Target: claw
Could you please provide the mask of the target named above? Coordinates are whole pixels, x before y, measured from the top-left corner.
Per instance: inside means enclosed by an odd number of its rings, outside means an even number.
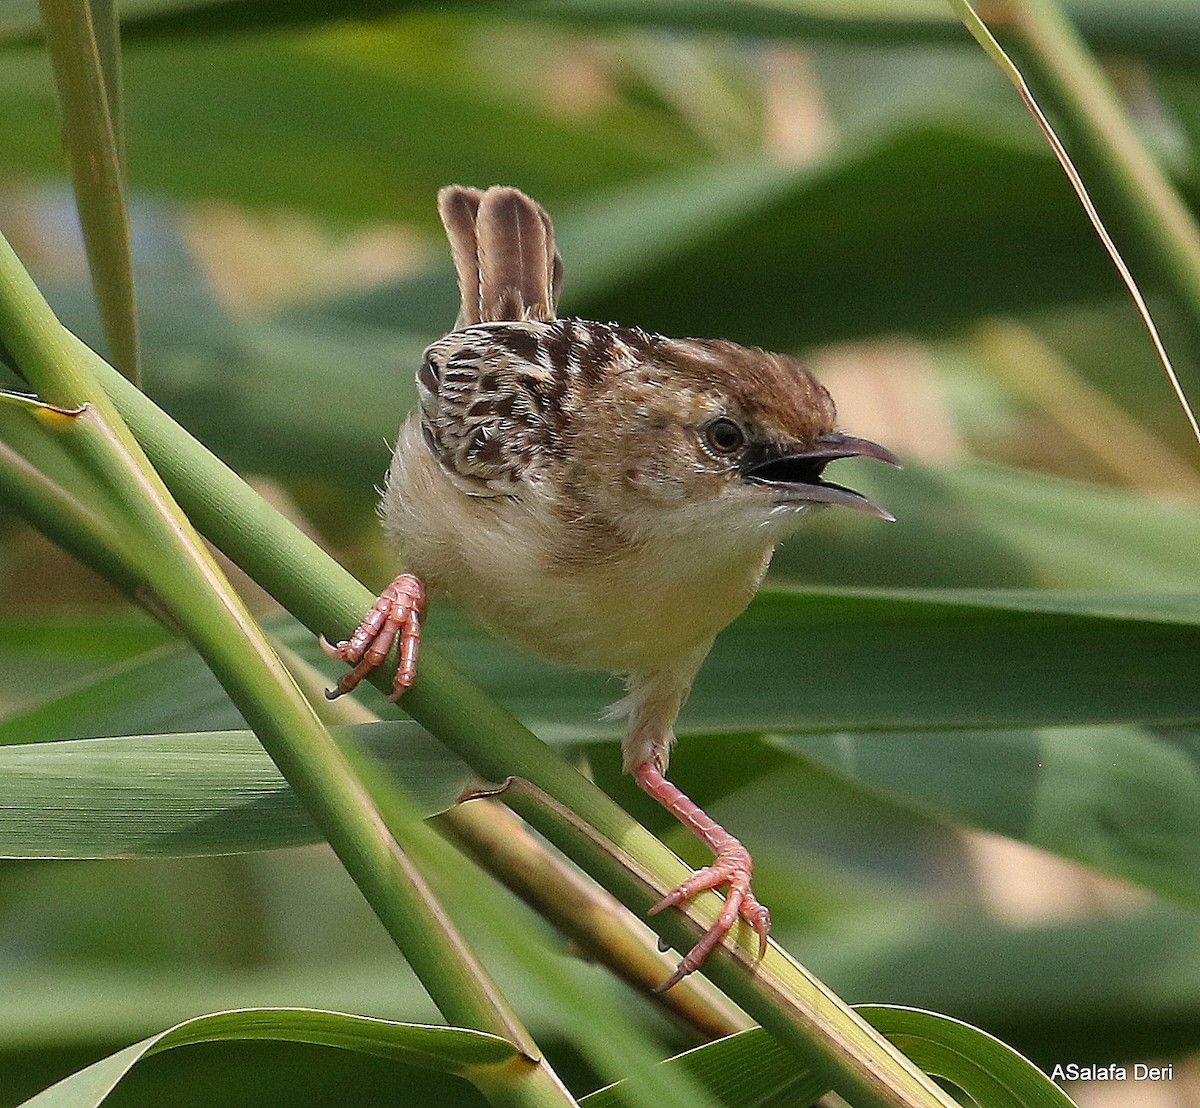
[[[319,639],[320,648],[328,655],[350,663],[353,667],[339,678],[334,688],[326,691],[325,696],[331,700],[353,690],[365,676],[384,661],[393,644],[399,639],[399,663],[389,699],[395,701],[414,683],[420,636],[420,624],[426,603],[426,594],[421,581],[412,574],[401,574],[384,590],[349,639],[332,644],[322,635]]]
[[[727,887],[725,903],[718,918],[680,962],[673,974],[657,991],[666,991],[700,967],[710,952],[723,941],[739,917],[747,921],[758,936],[758,950],[754,965],[758,965],[766,953],[770,926],[770,913],[754,896],[751,890],[752,859],[748,850],[735,838],[718,825],[677,788],[665,779],[655,763],[649,762],[634,768],[634,776],[640,786],[661,803],[716,852],[716,859],[663,897],[649,912],[653,915],[684,902],[702,891]]]

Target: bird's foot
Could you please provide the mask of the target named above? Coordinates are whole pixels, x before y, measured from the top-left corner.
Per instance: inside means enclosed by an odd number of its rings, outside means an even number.
[[[368,673],[384,661],[393,644],[399,639],[399,661],[390,698],[394,702],[414,683],[420,636],[420,626],[426,606],[426,592],[420,579],[411,574],[401,574],[380,595],[349,639],[332,645],[321,635],[320,644],[325,653],[354,666],[339,678],[334,689],[326,690],[326,697],[331,700],[353,690]]]
[[[717,919],[682,960],[672,975],[658,990],[665,991],[699,968],[707,956],[728,934],[739,917],[751,925],[759,940],[756,962],[761,961],[766,952],[771,921],[768,909],[758,901],[751,890],[752,857],[741,842],[718,825],[679,789],[666,780],[655,763],[650,762],[634,768],[634,775],[639,785],[665,807],[716,852],[716,858],[712,864],[700,870],[669,893],[650,910],[651,915],[685,902],[700,892],[725,887],[727,891],[723,908]]]
[[[665,991],[699,968],[713,948],[719,944],[732,928],[739,916],[750,924],[759,937],[759,947],[756,962],[765,954],[770,926],[769,910],[757,900],[751,890],[752,859],[748,850],[735,838],[730,836],[718,851],[714,863],[697,872],[662,899],[649,912],[653,915],[665,909],[682,903],[702,891],[727,887],[724,907],[716,920],[681,961],[672,975],[658,990]]]

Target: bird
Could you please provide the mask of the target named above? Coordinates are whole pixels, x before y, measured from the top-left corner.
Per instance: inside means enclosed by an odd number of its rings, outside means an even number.
[[[670,338],[633,327],[557,315],[563,268],[550,218],[541,205],[514,187],[441,188],[437,207],[449,241],[461,298],[454,329],[428,347],[416,375],[418,403],[401,426],[380,504],[381,522],[404,567],[349,638],[322,648],[352,666],[327,694],[332,698],[350,691],[400,643],[392,696],[396,700],[416,679],[420,630],[429,597],[447,598],[501,639],[561,665],[619,675],[627,692],[607,713],[627,720],[621,760],[638,785],[702,840],[716,857],[650,909],[658,913],[707,889],[725,889],[723,911],[660,988],[667,989],[698,968],[741,916],[757,933],[761,961],[770,927],[770,911],[753,895],[751,852],[665,777],[678,714],[717,634],[747,607],[762,581],[775,546],[812,512],[835,504],[891,520],[891,514],[862,494],[824,479],[828,463],[855,455],[900,464],[886,447],[836,430],[836,408],[827,390],[794,358],[722,339]]]

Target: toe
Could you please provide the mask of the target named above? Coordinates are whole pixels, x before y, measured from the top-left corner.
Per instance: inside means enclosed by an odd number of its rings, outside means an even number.
[[[681,961],[675,971],[658,991],[665,991],[699,968],[712,950],[720,944],[740,917],[751,926],[759,939],[755,966],[765,957],[771,923],[769,911],[753,895],[750,884],[751,868],[748,854],[743,850],[730,850],[718,856],[714,864],[701,870],[670,892],[649,911],[655,914],[667,908],[683,903],[701,891],[727,887],[724,905],[719,917]]]
[[[740,868],[723,859],[719,858],[715,863],[698,871],[666,895],[649,912],[650,916],[656,914],[667,908],[683,903],[703,891],[718,889],[727,886],[743,886],[743,893],[749,890],[749,876],[747,872],[743,882]]]
[[[758,937],[758,950],[755,960],[755,965],[761,962],[767,952],[771,925],[770,913],[767,908],[756,900],[748,889],[740,910],[741,916],[751,925]]]

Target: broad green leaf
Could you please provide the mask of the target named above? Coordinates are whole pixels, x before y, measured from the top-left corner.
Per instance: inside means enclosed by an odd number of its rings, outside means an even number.
[[[915,733],[799,735],[776,738],[777,744],[826,769],[850,785],[889,798],[936,819],[982,827],[1086,863],[1195,906],[1200,906],[1200,732],[1188,728],[1153,731],[1130,727],[1081,727],[1027,731],[944,731]]]
[[[931,0],[788,0],[787,4],[765,0],[739,0],[733,3],[716,3],[706,0],[520,0],[514,9],[533,18],[558,17],[592,25],[603,19],[635,25],[665,25],[682,29],[722,31],[802,39],[835,38],[892,44],[911,39],[922,41],[961,41],[945,7]],[[1194,58],[1191,46],[1177,40],[1194,36],[1198,16],[1188,0],[1155,0],[1132,9],[1118,0],[1065,0],[1064,7],[1094,45],[1129,52],[1146,51],[1162,57]]]
[[[779,548],[772,563],[772,575],[779,580],[868,586],[1037,587],[1049,589],[1192,590],[1197,582],[1194,550],[1200,547],[1200,513],[1193,507],[1131,490],[1115,489],[979,462],[931,467],[906,463],[904,471],[846,462],[838,478],[886,505],[897,517],[897,524],[884,526],[857,513],[826,512],[809,522]]]
[[[992,1036],[960,1020],[916,1009],[881,1005],[863,1005],[856,1009],[929,1074],[948,1080],[985,1108],[1071,1108],[1072,1101],[1030,1062]],[[826,1083],[803,1068],[764,1031],[757,1028],[713,1042],[669,1059],[663,1066],[681,1068],[697,1079],[726,1108],[759,1108],[768,1104],[775,1108],[805,1108],[828,1089]],[[624,1083],[617,1083],[583,1098],[584,1108],[619,1108],[627,1103]]]
[[[299,473],[322,476],[367,502],[385,473],[399,426],[415,400],[414,374],[430,336],[344,326],[282,325],[270,323],[239,326],[200,320],[189,334],[170,333],[146,345],[162,357],[147,373],[147,391],[214,451],[241,470],[292,479]],[[330,419],[330,403],[336,404],[337,419]]]
[[[821,730],[1044,725],[1075,723],[1171,723],[1200,719],[1200,694],[1192,678],[1200,636],[1200,607],[1192,597],[1122,597],[1103,594],[814,591],[765,589],[743,617],[722,634],[699,678],[680,726],[701,731],[803,729]]]
[[[80,858],[208,855],[277,848],[323,841],[278,771],[250,731],[232,731],[116,737],[0,746],[0,778],[4,783],[4,803],[0,810],[0,858]],[[412,722],[390,721],[331,729],[335,737],[344,732],[367,749],[424,816],[449,808],[472,780],[471,770]]]
[[[932,839],[931,821],[942,829],[964,826],[988,830],[1080,862],[1191,908],[1200,907],[1200,739],[1194,729],[1143,729],[1112,726],[1017,731],[999,730],[771,736],[683,736],[671,763],[671,779],[706,809],[733,793],[723,807],[724,821],[755,846],[758,877],[780,919],[792,912],[805,919],[810,910],[789,892],[798,879],[787,870],[799,861],[786,850],[772,862],[769,844],[811,843],[816,850],[879,852],[887,841],[872,829],[902,823],[905,814]],[[671,833],[673,825],[620,774],[615,741],[586,747],[596,782],[657,834]],[[672,842],[695,865],[706,857],[678,832]],[[790,768],[781,756],[785,752],[798,760]],[[775,825],[781,821],[791,830],[782,834]]]
[[[1109,723],[1174,724],[1200,719],[1200,696],[1193,678],[1200,637],[1200,607],[1191,595],[1149,595],[1096,593],[806,589],[781,587],[763,589],[747,611],[719,636],[680,717],[680,733],[726,733],[1046,726]],[[614,680],[540,666],[479,636],[444,610],[430,618],[431,638],[543,736],[562,741],[622,733],[619,723],[594,723],[597,705],[616,699],[621,689]]]
[[[27,619],[0,620],[0,649],[8,653],[8,666],[22,659],[27,667],[25,683],[43,691],[40,699],[9,712],[0,722],[0,746],[70,739],[107,738],[231,730],[245,727],[245,722],[199,656],[178,639],[164,643],[165,632],[141,616],[57,619],[35,626]],[[327,658],[311,635],[295,621],[275,619],[269,626],[286,645],[301,652],[305,659],[333,677],[344,668]],[[102,662],[118,661],[63,688],[56,688],[52,673],[39,678],[39,670],[48,662],[79,654],[86,656],[93,671]],[[400,715],[381,694],[365,683],[356,696],[369,698],[371,704],[395,716]]]
[[[96,617],[83,616],[64,618],[35,613],[20,615],[6,613],[0,624],[0,694],[6,715],[57,695],[59,691],[81,682],[88,683],[115,663],[162,643],[167,635],[145,617],[130,618],[115,614]],[[78,737],[76,733],[67,732],[59,737]],[[131,730],[155,730],[151,727]]]
[[[25,1102],[22,1108],[96,1108],[141,1059],[168,1049],[204,1042],[258,1039],[310,1043],[378,1055],[398,1062],[465,1076],[514,1059],[517,1053],[510,1043],[494,1035],[468,1029],[412,1025],[318,1010],[261,1008],[221,1012],[189,1019],[89,1066]]]
[[[749,164],[691,171],[672,180],[631,187],[615,199],[627,215],[616,231],[645,236],[654,219],[664,223],[659,246],[635,255],[617,281],[592,283],[586,266],[576,267],[575,235],[619,252],[623,241],[602,231],[613,218],[614,203],[594,202],[564,224],[561,245],[565,265],[564,302],[568,310],[592,318],[633,322],[665,334],[717,335],[778,349],[899,330],[933,335],[980,314],[1054,307],[1103,294],[1117,287],[1107,259],[1074,209],[1075,199],[1057,178],[1058,166],[1024,131],[939,114],[878,133],[856,134],[823,160],[786,178],[778,167]],[[672,242],[667,210],[711,206],[711,221],[703,233]],[[728,174],[748,181],[741,203],[712,203],[713,179]],[[1043,260],[1060,280],[1036,270]],[[764,176],[775,183],[770,193],[761,187]]]
[[[0,724],[0,745],[61,740],[205,730],[210,731],[243,727],[244,722],[198,655],[180,644],[174,643],[122,661],[59,692],[48,679],[41,682],[47,693],[39,702],[9,714]]]
[[[1191,903],[1199,898],[1200,754],[1193,730],[1168,725],[1200,717],[1191,680],[1200,618],[1190,596],[1050,593],[951,594],[771,591],[722,636],[680,722],[684,754],[705,735],[707,775],[685,774],[686,785],[708,802],[784,765],[789,754],[824,768],[852,789],[883,796],[934,819],[987,828],[1082,861]],[[193,766],[187,752],[206,739],[168,736],[63,745],[82,754],[55,762],[55,747],[0,749],[0,768],[10,756],[31,761],[25,774],[64,772],[55,784],[69,808],[37,834],[76,835],[61,852],[74,855],[121,850],[91,825],[72,825],[73,790],[88,778],[89,756],[125,769],[128,784],[139,787],[140,758],[181,766],[169,792],[153,801],[130,794],[128,804],[162,808],[163,827],[156,838],[136,825],[103,824],[104,797],[97,796],[101,832],[125,837],[123,850],[176,853],[266,849],[314,835],[280,791],[262,793],[264,778],[284,788],[250,740],[221,738],[247,745],[236,760],[217,748]],[[236,713],[193,653],[172,646],[118,666],[107,675],[0,723],[0,743],[192,728],[238,726]],[[440,611],[429,625],[430,635],[544,735],[559,741],[618,739],[621,729],[598,721],[598,708],[619,691],[605,679],[554,670],[523,658]],[[431,765],[419,763],[381,727],[371,748],[410,788],[438,782],[435,809],[462,789],[455,762],[430,745]],[[592,762],[605,787],[619,791],[617,751],[598,749]],[[310,636],[293,627],[282,637],[316,659]],[[44,784],[29,776],[30,803],[36,806]],[[421,750],[426,740],[416,730],[402,733]],[[1025,716],[1029,726],[1013,728],[1013,716]],[[806,727],[828,733],[795,734]]]
[[[95,293],[111,348],[113,364],[134,381],[139,381],[139,351],[128,213],[125,205],[124,186],[120,56],[112,0],[41,0],[47,45],[52,60],[62,120],[63,141],[72,167],[76,197]]]
[[[499,14],[540,21],[579,21],[591,26],[607,23],[617,26],[661,23],[696,30],[717,30],[764,34],[805,34],[826,28],[850,34],[920,33],[944,36],[950,22],[936,0],[899,4],[878,0],[850,0],[835,4],[810,0],[785,6],[757,0],[736,0],[724,5],[698,0],[688,3],[647,3],[642,0],[568,0],[564,3],[535,2],[492,4]],[[129,0],[123,5],[124,23],[130,32],[158,36],[228,32],[229,28],[254,29],[319,23],[334,19],[371,17],[392,12],[400,13],[424,6],[411,0],[343,0],[336,4],[289,3],[272,0]],[[23,38],[35,28],[35,0],[8,0],[1,9],[0,33]],[[463,4],[463,8],[478,10],[478,5]]]
[[[104,1104],[126,1108],[212,1108],[236,1103],[252,1089],[257,1108],[276,1108],[339,1103],[352,1088],[355,1108],[395,1108],[399,1087],[412,1104],[428,1104],[446,1108],[487,1108],[487,1100],[466,1081],[456,1076],[414,1067],[400,1068],[384,1059],[318,1046],[259,1040],[228,1045],[212,1044],[168,1052],[138,1066]],[[24,1055],[3,1063],[10,1108],[96,1056],[96,1049],[89,1052]]]

